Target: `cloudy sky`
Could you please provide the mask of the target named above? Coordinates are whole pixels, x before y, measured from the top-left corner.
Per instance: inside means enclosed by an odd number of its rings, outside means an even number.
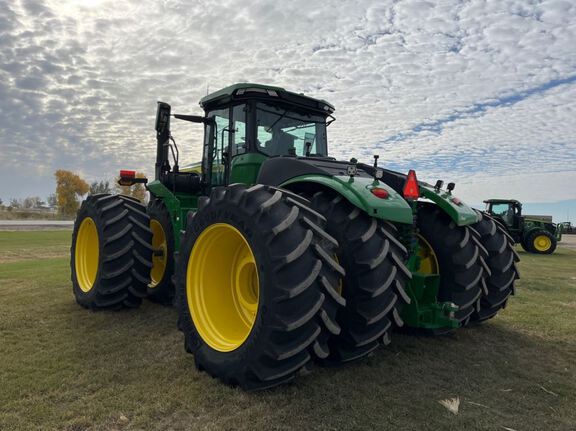
[[[200,114],[197,100],[209,91],[237,82],[268,83],[329,100],[336,106],[337,121],[329,128],[330,151],[337,157],[369,161],[376,152],[385,166],[404,171],[414,166],[422,179],[456,181],[459,196],[475,204],[488,197],[513,197],[528,202],[572,201],[563,204],[576,219],[576,3],[572,0],[526,1],[484,0],[277,1],[255,0],[1,0],[0,5],[0,198],[46,196],[54,190],[53,172],[59,168],[74,170],[89,181],[111,177],[121,168],[133,168],[152,174],[155,150],[153,126],[156,100],[168,101],[180,113]],[[200,158],[200,131],[197,125],[180,125],[172,131],[188,161]]]

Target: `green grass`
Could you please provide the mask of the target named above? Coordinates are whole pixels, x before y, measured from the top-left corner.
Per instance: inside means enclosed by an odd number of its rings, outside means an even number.
[[[146,302],[139,310],[95,313],[80,308],[74,301],[69,280],[68,247],[70,231],[52,232],[0,232],[0,422],[0,430],[169,429],[327,429],[462,430],[479,429],[502,430],[570,430],[576,425],[576,318],[576,252],[560,248],[553,256],[537,256],[521,253],[521,274],[517,293],[505,311],[487,324],[459,331],[453,336],[435,338],[396,334],[393,345],[356,364],[340,368],[325,369],[315,368],[312,373],[297,379],[294,384],[253,395],[225,386],[194,368],[192,356],[184,353],[182,336],[176,329],[176,310]],[[450,414],[438,401],[459,396],[460,414]]]

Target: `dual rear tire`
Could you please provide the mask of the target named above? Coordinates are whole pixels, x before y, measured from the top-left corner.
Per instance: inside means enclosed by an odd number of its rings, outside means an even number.
[[[482,322],[495,316],[501,309],[505,308],[510,295],[514,294],[514,285],[519,276],[517,267],[518,255],[514,249],[514,242],[501,224],[485,213],[477,212],[480,221],[470,226],[458,226],[442,211],[437,206],[421,205],[418,215],[418,225],[420,233],[433,250],[440,275],[439,301],[449,301],[455,303],[459,308],[454,315],[462,327],[471,322]]]
[[[152,233],[149,227],[149,218],[143,205],[136,199],[121,195],[98,194],[89,196],[82,204],[78,212],[72,235],[71,258],[71,279],[76,300],[83,307],[93,309],[116,309],[126,307],[133,308],[139,306],[146,295],[150,280],[149,276],[152,265],[152,249],[151,245]]]
[[[289,381],[312,360],[326,358],[328,354],[328,338],[341,332],[335,318],[337,311],[345,303],[336,291],[339,279],[345,273],[334,257],[337,243],[324,229],[325,218],[310,208],[305,200],[288,192],[263,185],[252,186],[234,185],[213,189],[210,198],[204,200],[197,213],[188,215],[187,228],[182,238],[176,271],[176,287],[180,329],[184,334],[186,351],[193,353],[197,368],[231,385],[236,385],[248,390],[267,388]]]
[[[336,256],[346,272],[339,286],[340,293],[346,301],[346,307],[341,308],[337,315],[337,321],[342,330],[340,334],[330,338],[330,355],[321,362],[329,365],[347,362],[361,358],[373,351],[380,345],[390,344],[392,329],[404,325],[400,315],[401,309],[410,300],[405,290],[411,275],[405,264],[407,249],[398,241],[396,228],[392,224],[372,217],[354,206],[340,195],[326,191],[319,191],[311,198],[311,206],[326,217],[328,221],[326,228],[328,233],[338,240]]]
[[[417,216],[417,223],[422,240],[420,247],[425,248],[429,246],[428,255],[432,256],[431,260],[436,265],[429,265],[435,272],[440,274],[440,283],[438,295],[438,302],[451,302],[459,307],[454,316],[462,326],[467,325],[473,316],[480,308],[480,299],[483,293],[486,265],[474,231],[469,226],[457,226],[446,213],[434,205],[422,204],[419,209]]]
[[[514,248],[514,242],[500,223],[489,215],[480,211],[476,212],[480,218],[479,222],[472,226],[479,239],[482,253],[488,269],[484,282],[484,289],[479,308],[472,317],[473,321],[481,322],[492,318],[502,309],[506,307],[509,297],[515,293],[515,283],[519,276],[517,265],[519,257]]]

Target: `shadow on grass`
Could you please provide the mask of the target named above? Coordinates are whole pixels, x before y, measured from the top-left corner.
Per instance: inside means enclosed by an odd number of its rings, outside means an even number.
[[[192,355],[184,353],[182,336],[176,329],[176,310],[145,302],[139,310],[94,313],[80,308],[74,303],[66,272],[57,264],[58,275],[51,266],[31,278],[17,278],[23,282],[2,284],[2,312],[0,316],[2,335],[0,386],[0,429],[211,429],[392,429],[396,430],[451,429],[478,429],[553,430],[574,429],[576,382],[574,367],[576,348],[573,337],[565,336],[553,341],[530,329],[545,324],[550,315],[544,314],[529,326],[522,323],[522,310],[537,306],[526,294],[523,306],[516,300],[497,318],[482,325],[459,330],[452,336],[430,337],[395,334],[392,345],[359,362],[338,368],[314,368],[310,374],[299,376],[292,384],[260,393],[248,393],[226,386],[195,369]],[[460,413],[454,417],[438,400],[460,397]]]
[[[262,392],[248,393],[226,386],[195,369],[192,356],[183,352],[182,337],[175,329],[176,311],[148,304],[138,313],[104,313],[127,331],[121,338],[108,340],[107,355],[124,357],[123,361],[133,361],[131,369],[139,369],[125,381],[134,391],[147,378],[146,386],[153,386],[156,400],[133,424],[151,429],[198,427],[210,429],[464,429],[569,429],[575,418],[573,410],[575,384],[573,366],[574,344],[559,344],[509,327],[500,319],[456,331],[453,335],[437,337],[395,334],[393,344],[358,362],[337,368],[314,367],[311,373],[300,376],[290,385]],[[142,346],[133,345],[146,322],[155,328],[149,327],[149,341],[144,341],[149,356],[143,359],[141,355]],[[460,397],[460,413],[455,417],[437,402],[442,399]],[[103,337],[114,326],[96,324],[92,329],[96,338]]]
[[[556,423],[555,429],[569,429],[571,414],[569,406],[574,400],[574,384],[570,353],[559,350],[556,345],[509,329],[498,324],[489,323],[478,327],[458,331],[455,335],[435,338],[398,334],[390,348],[381,350],[365,360],[338,370],[332,369],[313,374],[288,393],[289,404],[300,404],[297,412],[307,411],[307,415],[285,415],[284,420],[296,428],[312,424],[318,428],[364,427],[369,428],[387,424],[395,429],[446,429],[452,426],[456,429],[489,428],[506,426],[517,429],[541,429]],[[456,418],[437,403],[440,399],[459,397],[461,401],[460,413]],[[269,393],[255,396],[272,399],[280,405],[288,394],[280,388]],[[308,404],[317,406],[326,413],[319,418],[314,408],[307,408]],[[556,394],[547,393],[542,387]]]

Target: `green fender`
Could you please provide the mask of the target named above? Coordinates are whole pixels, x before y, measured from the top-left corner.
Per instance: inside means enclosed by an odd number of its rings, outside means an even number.
[[[344,197],[354,205],[367,213],[373,217],[393,222],[409,224],[413,223],[412,209],[404,198],[385,183],[371,178],[359,177],[315,175],[304,175],[293,178],[280,185],[280,187],[290,188],[290,185],[306,183],[312,183],[322,185],[335,191]],[[384,189],[388,192],[388,198],[384,199],[376,197],[372,194],[371,189],[376,187]]]
[[[452,220],[459,226],[471,225],[479,221],[479,217],[475,210],[461,201],[449,192],[441,190],[437,190],[431,185],[424,183],[419,183],[420,193],[421,196],[433,202],[452,218]]]

